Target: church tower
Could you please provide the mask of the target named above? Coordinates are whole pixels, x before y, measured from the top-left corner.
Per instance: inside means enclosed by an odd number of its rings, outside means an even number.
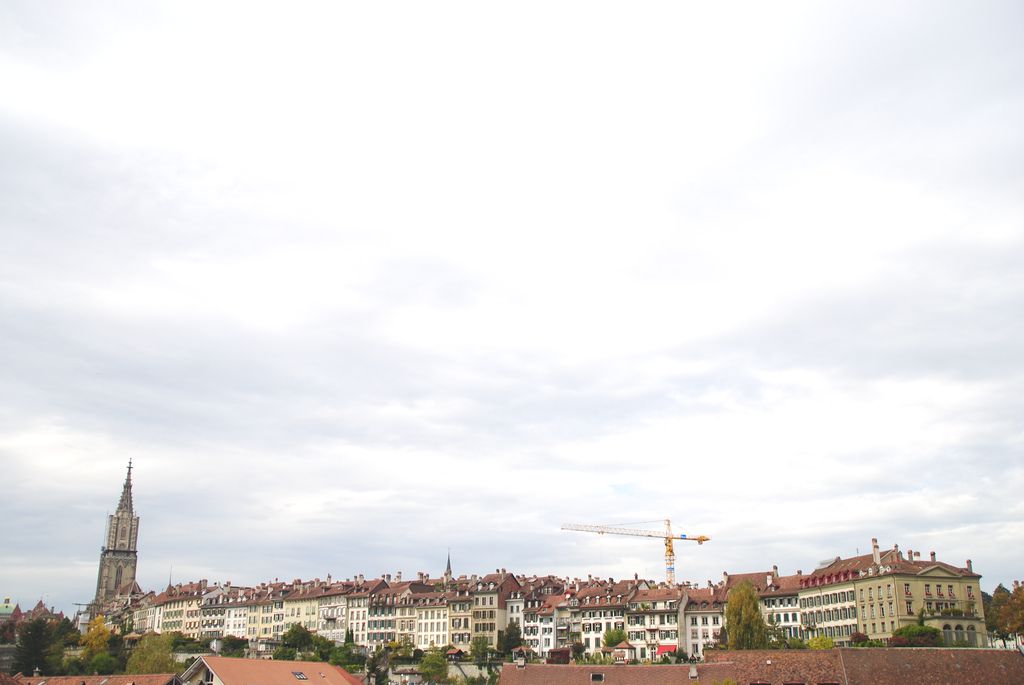
[[[119,595],[128,594],[136,579],[137,555],[137,542],[139,517],[134,514],[133,507],[131,473],[133,464],[129,461],[127,474],[116,511],[108,517],[105,542],[101,550],[96,595],[93,603],[100,608]]]

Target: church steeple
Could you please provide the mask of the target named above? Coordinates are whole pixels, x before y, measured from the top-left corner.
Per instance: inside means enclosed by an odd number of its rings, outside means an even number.
[[[132,462],[129,461],[128,468],[117,510],[108,516],[105,543],[101,548],[96,595],[94,599],[94,613],[114,599],[127,596],[131,592],[135,582],[137,563],[137,545],[139,518],[133,511],[132,482]]]
[[[128,465],[127,474],[118,506],[116,511],[121,512],[133,513],[132,483],[131,479],[132,463],[131,458]]]

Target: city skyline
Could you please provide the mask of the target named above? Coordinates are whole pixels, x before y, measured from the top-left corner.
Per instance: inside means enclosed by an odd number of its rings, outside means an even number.
[[[697,582],[775,565],[784,573],[866,549],[873,537],[960,564],[970,557],[986,591],[1020,577],[1024,562],[1024,279],[1024,218],[1020,3],[744,3],[730,7],[656,3],[633,8],[586,3],[342,5],[320,1],[286,9],[237,3],[116,2],[104,5],[14,0],[0,7],[0,466],[2,470],[0,594],[63,609],[92,600],[104,523],[117,504],[125,467],[132,459],[140,585],[154,590],[172,579],[263,580],[442,570],[449,548],[457,575],[504,567],[517,573],[662,578],[660,542],[560,531],[561,523],[624,524],[670,518],[680,533],[709,535],[711,543],[677,549],[677,578]]]

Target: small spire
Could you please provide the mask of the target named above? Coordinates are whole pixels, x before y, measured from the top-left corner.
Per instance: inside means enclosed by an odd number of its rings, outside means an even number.
[[[117,509],[118,513],[124,511],[131,513],[133,512],[132,485],[131,476],[132,466],[132,462],[130,458],[128,466],[126,480],[125,480],[121,496]]]
[[[450,553],[450,549],[449,548],[447,558],[447,562],[445,574],[447,577],[451,577],[452,573]]]

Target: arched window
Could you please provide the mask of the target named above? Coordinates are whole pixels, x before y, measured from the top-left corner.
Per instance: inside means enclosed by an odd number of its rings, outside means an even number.
[[[947,646],[951,644],[953,637],[952,633],[952,629],[950,625],[947,624],[942,627],[943,635],[943,639]]]
[[[964,642],[966,638],[963,627],[962,625],[956,625],[955,630],[955,638],[957,642]]]
[[[123,573],[123,566],[119,565],[116,570],[114,588],[116,590],[120,589],[122,581]]]
[[[967,637],[968,643],[972,646],[977,646],[977,634],[974,626],[970,624],[967,628]]]

